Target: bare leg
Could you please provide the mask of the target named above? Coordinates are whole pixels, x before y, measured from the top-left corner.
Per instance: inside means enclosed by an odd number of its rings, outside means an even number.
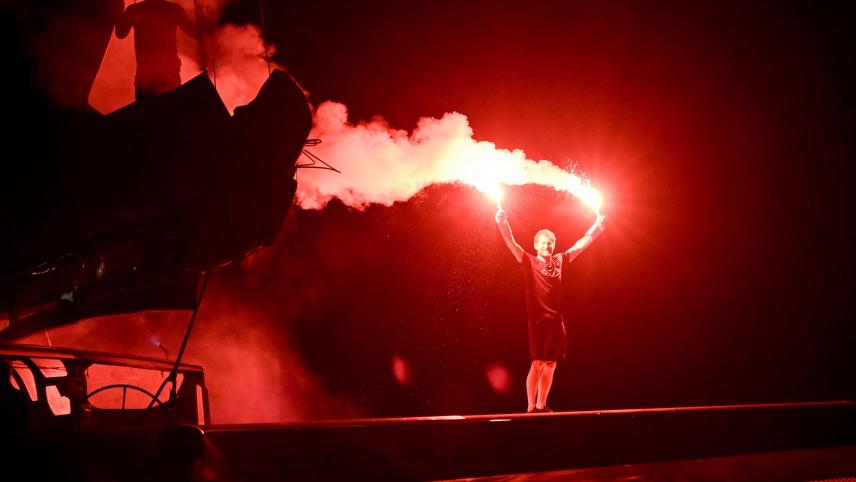
[[[527,404],[527,412],[532,412],[536,405],[538,381],[541,370],[543,366],[541,361],[535,359],[531,364],[529,372],[526,379]]]
[[[547,399],[552,383],[556,366],[556,361],[544,361],[542,366],[543,366],[537,381],[537,388],[536,409],[543,409],[547,403]]]

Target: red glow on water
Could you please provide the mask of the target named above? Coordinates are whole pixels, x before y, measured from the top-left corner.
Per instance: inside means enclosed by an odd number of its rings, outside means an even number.
[[[397,382],[402,385],[409,385],[412,381],[412,372],[406,361],[398,355],[393,355],[391,361],[392,372]]]
[[[504,365],[495,362],[487,365],[485,369],[485,375],[488,382],[491,387],[495,392],[503,395],[511,392],[511,375]]]

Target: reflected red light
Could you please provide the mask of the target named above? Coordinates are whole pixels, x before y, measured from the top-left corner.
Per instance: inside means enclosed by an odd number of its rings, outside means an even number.
[[[71,413],[71,403],[69,398],[60,394],[56,385],[50,385],[46,387],[46,396],[49,407],[54,415],[66,415]]]
[[[412,380],[412,373],[406,361],[398,355],[393,355],[391,361],[391,366],[393,374],[397,382],[402,385],[409,385]]]
[[[485,369],[485,375],[488,382],[492,389],[497,393],[505,395],[511,392],[511,375],[504,365],[497,363],[489,363]]]

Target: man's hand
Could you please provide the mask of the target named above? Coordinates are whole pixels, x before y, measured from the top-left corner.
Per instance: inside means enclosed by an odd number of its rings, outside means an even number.
[[[506,211],[502,209],[498,209],[495,215],[495,219],[498,224],[501,224],[507,222],[508,218],[507,212]]]
[[[511,227],[508,223],[508,217],[507,212],[500,207],[498,207],[495,215],[495,219],[498,225],[499,230],[507,247],[519,264],[523,260],[525,253],[523,249],[515,240],[511,231]]]
[[[601,214],[598,214],[596,220],[593,224],[587,231],[585,236],[593,237],[605,229],[604,228],[605,216]]]

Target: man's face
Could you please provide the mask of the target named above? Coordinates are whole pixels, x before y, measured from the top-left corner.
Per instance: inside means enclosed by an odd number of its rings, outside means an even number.
[[[555,240],[549,236],[543,234],[538,236],[535,242],[534,246],[538,255],[544,258],[552,256],[555,245]]]

